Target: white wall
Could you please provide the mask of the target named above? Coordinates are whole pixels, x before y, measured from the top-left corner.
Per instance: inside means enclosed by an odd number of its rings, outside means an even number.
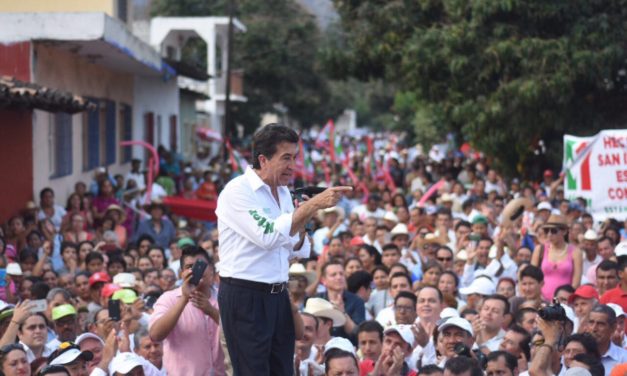
[[[149,112],[154,112],[155,136],[155,147],[161,144],[169,148],[170,132],[169,119],[171,115],[176,115],[177,119],[179,134],[177,138],[179,143],[176,150],[181,150],[180,138],[179,97],[178,88],[176,76],[166,81],[160,78],[135,76],[133,80],[134,84],[133,93],[134,93],[133,120],[134,127],[133,132],[133,139],[138,140],[145,140],[144,131],[144,115]],[[133,147],[133,156],[137,158],[143,158],[144,154],[143,148],[137,147]],[[161,115],[161,133],[157,135],[157,117]]]

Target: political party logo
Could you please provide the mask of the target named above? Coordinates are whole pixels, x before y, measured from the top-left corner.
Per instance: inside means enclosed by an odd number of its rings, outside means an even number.
[[[564,162],[565,166],[571,166],[566,172],[566,184],[567,190],[576,191],[591,191],[592,189],[591,181],[590,160],[591,155],[590,150],[585,150],[589,143],[588,141],[567,140],[565,144],[565,158]],[[582,157],[581,154],[585,152],[588,154]]]

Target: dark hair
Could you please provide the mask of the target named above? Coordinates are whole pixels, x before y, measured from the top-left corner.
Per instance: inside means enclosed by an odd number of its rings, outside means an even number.
[[[419,368],[418,373],[421,376],[428,376],[433,374],[442,373],[443,373],[443,369],[434,364],[430,364]]]
[[[483,372],[476,360],[465,356],[457,356],[446,361],[444,369],[449,370],[451,374],[455,375],[459,375],[464,373],[469,370],[471,371],[471,376],[483,376]]]
[[[528,265],[528,266],[524,268],[520,275],[521,282],[523,277],[527,277],[531,278],[535,280],[539,283],[542,283],[544,279],[544,274],[540,268],[533,265]]]
[[[261,169],[259,160],[259,156],[263,155],[270,160],[275,154],[277,150],[277,146],[281,143],[285,142],[295,144],[297,144],[299,140],[298,134],[293,130],[283,125],[275,123],[271,123],[260,128],[253,136],[253,169]]]
[[[490,300],[498,300],[503,302],[505,306],[504,310],[504,314],[509,313],[510,311],[510,305],[508,300],[502,295],[498,294],[494,294],[489,296],[485,299],[485,301]]]
[[[573,286],[567,284],[557,287],[554,293],[554,296],[555,298],[560,291],[565,291],[571,293],[571,294],[575,292],[575,290]]]
[[[379,340],[383,342],[383,333],[384,329],[382,325],[378,322],[375,320],[367,320],[369,321],[364,321],[358,325],[357,335],[362,332],[377,332],[379,336]]]
[[[88,272],[84,271],[79,271],[81,272],[77,272],[74,276],[74,282],[76,282],[76,278],[80,276],[85,276],[83,277],[89,278],[90,276]]]
[[[460,220],[454,227],[455,232],[456,231],[461,227],[466,227],[470,229],[472,226],[470,222],[464,220]]]
[[[338,265],[342,267],[342,271],[343,269],[343,265],[340,261],[336,260],[332,260],[327,262],[322,266],[321,271],[321,276],[326,276],[326,271],[329,266],[334,265]]]
[[[494,241],[493,239],[489,237],[484,235],[483,237],[482,235],[477,244],[483,241],[488,241],[490,244],[491,247],[494,243]]]
[[[126,262],[120,252],[117,254],[111,255],[107,264],[107,268],[112,264],[117,263],[121,264],[123,268],[124,271],[126,271],[127,266]]]
[[[588,370],[592,376],[605,376],[605,370],[604,366],[601,361],[600,357],[595,357],[594,355],[586,353],[582,353],[574,356],[574,360],[578,362],[582,363],[588,366]]]
[[[353,360],[357,371],[359,371],[359,366],[358,362],[356,358],[352,353],[336,348],[330,348],[325,354],[324,360],[325,368],[325,374],[327,374],[330,369],[329,365],[331,360],[349,357]]]
[[[164,249],[160,246],[156,245],[152,245],[148,250],[147,255],[149,255],[151,251],[156,250],[157,250],[162,254],[163,258],[163,260],[162,265],[164,269],[168,267],[168,262]]]
[[[209,266],[213,267],[213,262],[206,251],[202,248],[198,246],[191,246],[191,245],[183,248],[181,257],[180,262],[181,268],[183,268],[185,258],[190,257],[203,256],[209,265]]]
[[[517,359],[511,354],[507,352],[503,351],[496,351],[489,353],[487,357],[487,362],[496,361],[498,361],[499,358],[503,357],[505,358],[505,362],[507,367],[512,373],[513,374],[518,365]]]
[[[399,291],[397,295],[394,300],[394,304],[396,305],[396,304],[399,299],[399,298],[403,298],[410,299],[413,303],[414,307],[415,307],[417,302],[417,298],[416,295],[408,291]]]
[[[102,254],[100,252],[94,251],[92,251],[88,253],[85,259],[85,264],[88,265],[91,261],[95,260],[99,260],[102,262],[104,262],[104,258]]]
[[[534,308],[529,307],[526,307],[518,309],[515,315],[515,322],[519,325],[521,325],[523,320],[526,313],[536,313],[537,315],[538,311]]]
[[[39,195],[41,201],[46,193],[51,193],[54,197],[54,192],[52,188],[48,187],[44,187],[46,188],[41,189]]]
[[[392,279],[396,278],[401,277],[405,278],[407,281],[409,286],[413,286],[412,285],[411,279],[409,275],[405,273],[397,272],[388,277],[391,284]]]
[[[34,259],[35,263],[38,261],[38,255],[37,251],[30,247],[26,247],[20,251],[19,256],[19,263],[23,263],[30,259]]]
[[[377,265],[381,264],[381,255],[375,247],[371,245],[365,244],[361,244],[357,250],[357,254],[362,249],[366,250],[369,254],[369,255],[375,259],[375,264]]]
[[[76,250],[78,254],[78,248],[77,244],[73,242],[63,241],[60,246],[60,254],[63,255],[65,249],[68,248],[72,248]],[[77,256],[78,258],[78,255]]]
[[[51,288],[49,285],[42,281],[38,281],[40,282],[33,283],[33,284],[30,289],[31,295],[32,295],[32,299],[36,300],[41,299],[46,299],[47,296]]]
[[[616,315],[614,310],[608,306],[603,304],[600,304],[596,305],[592,308],[591,313],[598,313],[605,314],[608,325],[612,326],[616,325],[617,319]]]
[[[568,345],[568,343],[573,342],[577,342],[581,344],[584,348],[586,353],[590,354],[598,358],[601,356],[598,349],[596,340],[591,334],[587,333],[576,333],[571,335],[566,338],[564,346]]]
[[[361,270],[353,273],[347,280],[347,287],[348,291],[352,293],[356,293],[361,287],[369,288],[372,282],[372,276],[366,271]]]
[[[604,235],[597,240],[597,244],[601,243],[603,241],[609,241],[612,246],[615,246],[613,239],[609,237]]]
[[[35,375],[38,376],[44,376],[50,374],[64,373],[65,374],[69,376],[70,376],[70,374],[68,370],[62,365],[46,365]],[[46,363],[45,358],[39,358],[44,360],[44,363]]]
[[[530,349],[531,335],[525,329],[520,326],[516,324],[514,324],[508,329],[523,336],[523,339],[519,342],[519,346],[521,350],[524,354],[526,358],[526,359],[530,359]]]
[[[49,323],[46,317],[43,312],[35,312],[37,313],[32,313],[27,316],[26,319],[22,320],[24,321],[18,325],[18,329],[21,333],[23,330],[23,328],[26,320],[32,316],[38,316],[42,318],[43,319],[46,326],[49,326]]]
[[[388,275],[389,275],[389,270],[386,266],[382,265],[378,265],[373,269],[372,274],[374,278],[374,274],[378,271],[381,271]]]
[[[619,268],[619,264],[611,260],[604,260],[600,262],[596,268],[596,271],[600,270],[607,271],[615,270],[618,275]]]
[[[306,316],[312,318],[315,322],[315,327],[317,331],[319,326],[318,319],[315,315],[314,315],[310,313],[302,311],[300,312],[299,312],[301,316]]]
[[[443,277],[441,276],[447,275],[453,277],[455,283],[456,289],[456,293],[459,286],[459,276],[457,276],[457,274],[450,270],[446,270],[444,271],[443,271],[439,278],[440,279]]]
[[[382,255],[385,251],[390,250],[394,250],[398,253],[401,254],[401,252],[399,248],[396,244],[392,243],[387,243],[389,244],[385,244],[382,248]]]
[[[433,260],[428,260],[428,261],[422,263],[422,269],[423,273],[425,273],[429,270],[435,268],[437,268],[440,272],[441,274],[444,270],[444,269],[441,264],[437,261]]]
[[[391,267],[389,269],[390,271],[395,268],[399,268],[399,267],[403,269],[405,274],[410,274],[408,269],[407,266],[400,262],[398,262],[391,265]]]

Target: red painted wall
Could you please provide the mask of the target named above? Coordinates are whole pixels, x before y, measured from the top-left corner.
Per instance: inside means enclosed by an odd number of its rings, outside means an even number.
[[[0,75],[12,76],[20,80],[30,82],[31,78],[30,71],[30,58],[31,42],[21,42],[7,45],[0,44]]]
[[[11,216],[17,213],[24,208],[27,201],[32,200],[33,182],[32,111],[14,111],[0,110],[0,174],[3,178],[0,184],[0,223],[4,222]]]

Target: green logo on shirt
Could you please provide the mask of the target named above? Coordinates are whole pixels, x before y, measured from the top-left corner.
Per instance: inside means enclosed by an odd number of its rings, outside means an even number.
[[[273,222],[269,222],[266,218],[258,214],[259,213],[255,210],[250,210],[249,213],[256,222],[257,220],[257,225],[260,227],[264,228],[264,234],[269,234],[274,232],[274,224]]]

